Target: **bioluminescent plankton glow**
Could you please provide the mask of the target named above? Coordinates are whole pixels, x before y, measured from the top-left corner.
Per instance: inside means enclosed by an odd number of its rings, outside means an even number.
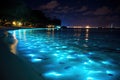
[[[17,50],[18,51],[17,55],[24,58],[26,60],[32,65],[35,70],[43,76],[45,80],[120,80],[120,61],[119,63],[120,57],[120,45],[117,43],[120,43],[120,39],[117,35],[116,37],[114,31],[109,31],[109,29],[106,33],[104,30],[104,34],[100,31],[92,30],[88,28],[86,29],[74,29],[64,30],[36,29],[26,29],[10,31],[9,32],[15,36],[18,41]],[[86,33],[87,35],[87,40],[86,37]]]

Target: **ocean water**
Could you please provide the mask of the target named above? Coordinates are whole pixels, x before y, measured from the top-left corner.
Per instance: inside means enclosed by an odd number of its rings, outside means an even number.
[[[17,30],[9,31],[14,37],[17,41],[16,50],[14,54],[15,54],[23,59],[31,65],[38,74],[43,76],[43,80],[120,80],[120,29],[65,29],[61,30],[47,29],[19,29],[21,30]]]

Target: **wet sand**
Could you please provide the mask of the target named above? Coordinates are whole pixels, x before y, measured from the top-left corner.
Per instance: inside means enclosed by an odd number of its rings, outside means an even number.
[[[10,53],[9,42],[6,41],[9,41],[8,37],[5,35],[8,33],[2,33],[5,31],[1,32],[3,31],[0,31],[0,36],[1,34],[0,39],[0,80],[43,80],[43,79],[40,74],[39,74],[36,72],[35,71],[31,66],[28,65],[30,64],[28,64],[17,56],[15,55],[11,52]]]

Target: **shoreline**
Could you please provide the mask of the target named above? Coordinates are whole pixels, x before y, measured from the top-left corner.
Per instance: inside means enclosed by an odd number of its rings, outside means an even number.
[[[1,64],[0,71],[0,79],[3,80],[43,80],[42,76],[35,71],[32,67],[33,66],[31,66],[23,60],[21,59],[13,53],[9,51],[11,50],[10,49],[8,45],[12,44],[8,42],[5,42],[9,40],[8,39],[5,41],[4,41],[6,37],[7,38],[6,34],[8,33],[3,33],[4,35],[4,37],[0,37],[0,66]],[[8,35],[10,35],[9,33]],[[9,36],[8,38],[10,38]]]
[[[0,25],[0,30],[11,30],[24,29],[32,29],[32,27],[15,27],[11,26],[11,27],[2,26],[2,28]]]

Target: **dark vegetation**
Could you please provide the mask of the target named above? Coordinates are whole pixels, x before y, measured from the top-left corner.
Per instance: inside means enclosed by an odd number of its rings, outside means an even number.
[[[61,25],[61,20],[56,18],[56,17],[52,19],[51,18],[46,16],[45,13],[41,12],[43,11],[37,10],[33,10],[28,6],[23,2],[25,1],[19,0],[1,0],[0,3],[0,25],[9,25],[9,26],[11,25],[13,21],[19,21],[23,22],[24,27],[25,26],[29,26],[31,25],[35,27],[40,27],[44,26],[45,27],[47,25]]]

